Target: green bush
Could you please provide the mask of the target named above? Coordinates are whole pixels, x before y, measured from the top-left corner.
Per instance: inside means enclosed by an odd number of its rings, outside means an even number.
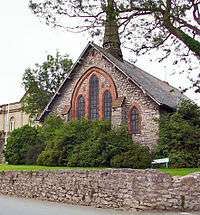
[[[160,157],[166,157],[166,156],[170,158],[171,165],[175,167],[200,167],[200,108],[195,104],[189,101],[184,101],[178,109],[178,111],[172,114],[168,114],[162,117],[160,123],[160,142],[157,148],[157,155]]]
[[[46,147],[44,151],[42,152],[38,158],[37,162],[39,165],[58,166],[67,165],[68,163],[68,157],[71,152],[76,144],[80,144],[85,141],[88,137],[89,134],[88,131],[90,127],[89,123],[85,120],[81,120],[83,121],[73,121],[69,123],[68,124],[64,123],[59,127],[52,130],[53,135],[48,139],[46,139]]]
[[[152,159],[151,160],[151,155],[149,150],[147,147],[137,144],[133,143],[132,145],[128,146],[127,151],[121,153],[113,157],[111,161],[111,166],[114,167],[129,168],[140,169],[138,168],[143,169],[149,167],[150,167]]]
[[[61,128],[55,129],[54,134],[52,138],[48,140],[47,146],[38,158],[38,164],[43,165],[61,165],[87,167],[98,167],[102,166],[125,167],[144,168],[150,166],[150,155],[149,150],[137,144],[133,143],[132,139],[125,127],[111,128],[110,122],[102,121],[96,121],[90,122],[86,120],[82,120],[80,121],[73,121],[65,125]],[[111,160],[117,155],[123,156],[123,153],[130,153],[131,156],[135,156],[134,158],[137,163],[133,166],[131,162],[126,161],[126,166],[119,162],[114,162],[113,161],[111,165]],[[135,149],[133,150],[133,144]]]
[[[37,129],[27,125],[25,126],[17,129],[12,132],[9,137],[7,143],[5,151],[5,155],[6,161],[10,164],[35,164],[38,156],[44,148],[44,143],[42,138],[40,134]]]
[[[42,126],[37,128],[33,128],[29,126],[25,126],[12,132],[8,140],[6,151],[6,158],[9,164],[35,164],[36,162],[40,165],[51,166],[68,166],[91,167],[115,167],[144,168],[149,167],[151,159],[150,154],[147,148],[133,142],[131,136],[128,132],[127,128],[123,126],[112,128],[111,123],[107,121],[86,121],[88,120],[73,121],[66,123],[58,117],[52,115],[46,119]]]

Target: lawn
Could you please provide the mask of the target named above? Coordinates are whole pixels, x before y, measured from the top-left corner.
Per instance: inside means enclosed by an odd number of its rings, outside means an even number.
[[[8,165],[0,164],[0,171],[11,170],[19,170],[17,171],[24,170],[30,171],[45,170],[98,170],[107,169],[105,168],[86,167],[88,168],[80,167],[60,167],[56,166],[56,167],[43,166],[29,165]]]
[[[182,176],[197,172],[199,172],[200,174],[200,168],[164,168],[159,170],[162,172],[166,173],[170,173],[168,174],[175,176]]]
[[[0,171],[11,170],[25,170],[29,171],[46,170],[100,170],[109,169],[111,168],[91,167],[57,167],[42,166],[26,165],[8,165],[0,164]],[[160,171],[166,173],[168,173],[173,176],[182,176],[187,175],[191,173],[199,172],[200,174],[200,168],[161,168]]]

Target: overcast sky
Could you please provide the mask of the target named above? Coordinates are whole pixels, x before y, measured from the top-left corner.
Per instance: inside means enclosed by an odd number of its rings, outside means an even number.
[[[88,37],[82,35],[69,33],[60,29],[53,29],[47,26],[43,23],[35,16],[32,13],[28,7],[28,0],[24,0],[10,1],[0,0],[1,4],[0,5],[0,104],[11,102],[19,101],[25,92],[21,84],[22,76],[24,72],[25,68],[33,66],[36,63],[42,63],[48,54],[55,54],[57,50],[62,54],[68,53],[74,62],[89,41]],[[138,61],[136,65],[163,80],[167,81],[175,87],[184,86],[187,81],[182,75],[181,77],[175,76],[170,76],[170,72],[165,72],[170,70],[170,68],[166,70],[163,66],[157,62],[151,63],[144,57]],[[186,94],[200,104],[200,96],[190,91]],[[125,56],[130,59],[130,56]]]

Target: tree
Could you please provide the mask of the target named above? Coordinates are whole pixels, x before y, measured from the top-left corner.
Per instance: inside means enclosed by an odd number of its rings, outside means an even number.
[[[28,126],[29,125],[26,125],[22,127],[14,130],[10,135],[5,149],[5,155],[6,161],[10,164],[35,164],[38,156],[44,149],[45,145],[42,137],[39,132],[37,128]]]
[[[170,38],[173,45],[175,45],[177,49],[180,49],[180,42],[187,47],[189,51],[193,52],[198,57],[200,57],[200,42],[198,41],[200,32],[199,26],[200,22],[199,0],[179,0],[175,1],[169,0],[142,0],[138,1],[132,0],[118,0],[120,1],[112,0],[61,0],[57,1],[53,0],[47,0],[43,1],[39,0],[30,0],[30,7],[34,13],[45,18],[47,24],[52,24],[55,26],[64,26],[66,29],[78,32],[88,30],[94,35],[98,35],[105,24],[105,14],[110,14],[117,17],[118,26],[123,37],[124,42],[128,42],[128,46],[131,47],[129,43],[133,43],[133,50],[140,54],[153,48],[162,47],[168,56],[170,53],[170,48],[167,42]],[[64,16],[81,21],[67,22],[63,23],[62,21]]]
[[[200,167],[200,107],[194,103],[189,101],[183,101],[179,108],[177,112],[163,116],[160,123],[160,142],[157,147],[157,153],[159,157],[170,157],[170,161],[173,166],[180,167]]]
[[[57,52],[56,56],[49,55],[47,56],[47,60],[40,65],[41,64],[35,64],[35,67],[31,69],[31,68],[26,69],[24,74],[23,77],[22,83],[27,93],[22,102],[23,104],[23,108],[25,112],[31,115],[31,117],[34,117],[40,113],[45,107],[60,85],[63,81],[72,65],[72,60],[67,57],[69,56],[62,56]]]
[[[178,0],[174,1],[170,0],[90,0],[61,0],[57,1],[53,0],[30,0],[30,7],[35,14],[41,17],[45,18],[47,24],[59,27],[63,27],[70,31],[76,32],[89,31],[93,37],[101,34],[103,30],[102,29],[110,17],[111,24],[115,25],[116,23],[112,21],[116,19],[123,46],[134,52],[138,55],[144,54],[156,49],[162,50],[162,53],[158,61],[162,61],[175,53],[177,57],[173,57],[173,64],[181,63],[180,68],[185,71],[191,71],[194,67],[194,60],[196,64],[198,59],[200,59],[200,27],[200,0]],[[200,91],[199,80],[199,76],[196,81],[191,79],[193,86],[198,92]],[[66,17],[73,19],[69,21]],[[182,66],[184,62],[186,66]]]

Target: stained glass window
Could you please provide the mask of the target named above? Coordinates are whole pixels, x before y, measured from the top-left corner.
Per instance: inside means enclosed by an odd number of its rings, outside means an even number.
[[[85,98],[81,95],[78,100],[77,107],[77,115],[78,119],[80,119],[84,118],[85,114]]]
[[[136,134],[140,132],[140,124],[139,126],[140,122],[139,117],[139,112],[137,108],[133,108],[131,112],[131,130],[133,134]]]
[[[112,110],[112,96],[110,92],[108,91],[107,90],[104,94],[104,119],[107,120],[111,120]]]
[[[93,75],[90,80],[90,118],[91,120],[95,120],[99,119],[99,80],[96,75]]]

